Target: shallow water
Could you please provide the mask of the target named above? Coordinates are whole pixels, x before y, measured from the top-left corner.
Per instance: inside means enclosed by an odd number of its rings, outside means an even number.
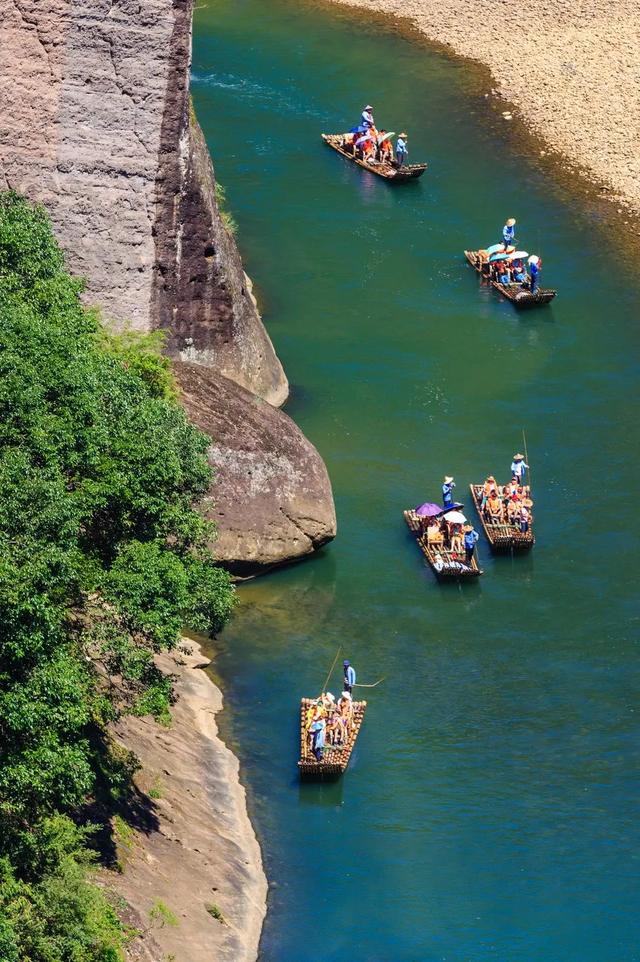
[[[637,545],[638,410],[636,397],[640,284],[633,263],[612,256],[621,231],[559,180],[553,182],[486,105],[482,73],[377,24],[287,0],[219,0],[200,6],[195,19],[193,96],[271,335],[294,387],[288,410],[318,447],[332,476],[340,528],[337,540],[317,558],[241,588],[242,609],[219,642],[218,671],[226,692],[225,733],[239,756],[272,888],[261,953],[262,962],[485,962],[628,962],[639,959]],[[504,479],[525,427],[536,505],[536,546],[531,556],[494,558],[481,538],[482,579],[462,586],[436,584],[403,524],[402,509],[437,497],[443,473],[453,473],[472,518],[466,484],[491,472]],[[340,643],[364,681],[386,680],[369,694],[369,711],[348,772],[335,786],[299,786],[296,773],[298,697],[317,692]],[[464,248],[493,243],[508,215],[517,216],[519,243],[544,256],[544,283],[561,291],[551,308],[520,314],[485,289],[460,255]],[[319,133],[349,127],[366,101],[374,103],[378,122],[410,133],[411,160],[428,159],[431,168],[420,182],[395,189],[349,164],[320,142]]]

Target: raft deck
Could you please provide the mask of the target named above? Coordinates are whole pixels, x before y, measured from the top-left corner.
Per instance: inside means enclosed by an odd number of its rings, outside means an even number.
[[[471,484],[470,488],[474,504],[486,536],[492,549],[497,552],[511,550],[520,552],[530,550],[535,543],[535,538],[532,528],[533,517],[530,512],[529,530],[523,533],[518,526],[507,521],[495,523],[485,518],[484,514],[481,509],[483,486]]]
[[[465,552],[457,553],[441,544],[432,545],[428,543],[427,536],[422,529],[421,519],[414,510],[406,510],[403,515],[409,528],[415,536],[420,548],[438,579],[444,580],[477,577],[483,573],[478,564],[475,554],[472,559],[471,565],[467,565],[465,559]],[[439,554],[445,566],[440,570],[436,566],[436,557]]]
[[[491,278],[484,270],[487,262],[480,259],[478,251],[471,251],[465,250],[464,253],[467,260],[481,276],[489,282],[492,287],[513,303],[516,307],[521,308],[537,306],[549,303],[557,294],[556,290],[539,288],[534,294],[520,282],[515,282],[505,285]]]
[[[353,701],[353,724],[348,739],[344,745],[339,746],[325,745],[322,761],[318,762],[311,751],[309,734],[306,729],[305,724],[307,710],[318,699],[302,698],[300,710],[300,758],[298,765],[300,777],[304,779],[327,780],[335,779],[344,773],[348,765],[359,731],[362,725],[367,704],[367,701]]]
[[[331,147],[348,160],[391,183],[399,183],[413,180],[421,176],[427,168],[427,164],[411,164],[400,167],[388,162],[370,163],[361,160],[342,146],[343,135],[321,134],[323,139],[327,145]]]

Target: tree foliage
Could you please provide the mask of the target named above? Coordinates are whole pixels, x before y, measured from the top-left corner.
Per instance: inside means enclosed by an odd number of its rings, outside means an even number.
[[[0,197],[0,616],[0,958],[34,962],[109,962],[119,958],[116,918],[102,894],[87,884],[86,838],[69,821],[89,799],[106,761],[96,756],[96,731],[123,710],[167,715],[171,687],[155,668],[154,655],[175,645],[184,626],[203,632],[217,632],[230,614],[234,599],[229,579],[206,549],[213,533],[197,509],[212,479],[205,455],[208,439],[189,423],[179,405],[168,361],[159,354],[157,337],[105,334],[96,313],[81,306],[81,282],[69,276],[44,211],[9,191]]]

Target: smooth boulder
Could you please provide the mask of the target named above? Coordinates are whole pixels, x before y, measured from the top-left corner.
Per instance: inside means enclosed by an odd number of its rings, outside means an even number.
[[[273,566],[304,558],[330,541],[336,535],[336,517],[331,487],[326,468],[319,454],[288,415],[218,374],[200,365],[175,361],[174,368],[182,393],[182,402],[191,420],[212,438],[209,459],[217,474],[211,493],[215,503],[208,513],[219,529],[214,552],[231,572],[240,577],[250,577]]]

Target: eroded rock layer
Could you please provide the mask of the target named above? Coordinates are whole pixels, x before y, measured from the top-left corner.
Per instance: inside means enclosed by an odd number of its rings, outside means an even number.
[[[182,401],[192,420],[213,439],[208,457],[216,472],[211,516],[219,529],[214,552],[232,572],[240,576],[254,575],[270,566],[302,558],[332,539],[336,533],[336,518],[331,488],[326,468],[317,451],[288,416],[212,371],[198,365],[176,362],[175,369],[182,391]]]
[[[247,286],[235,243],[222,224],[214,199],[214,179],[208,152],[189,109],[192,0],[3,0],[0,66],[0,188],[13,188],[46,205],[73,272],[87,279],[87,300],[99,305],[107,322],[141,329],[166,328],[172,353],[215,367],[226,376],[277,405],[287,399],[287,382]]]

